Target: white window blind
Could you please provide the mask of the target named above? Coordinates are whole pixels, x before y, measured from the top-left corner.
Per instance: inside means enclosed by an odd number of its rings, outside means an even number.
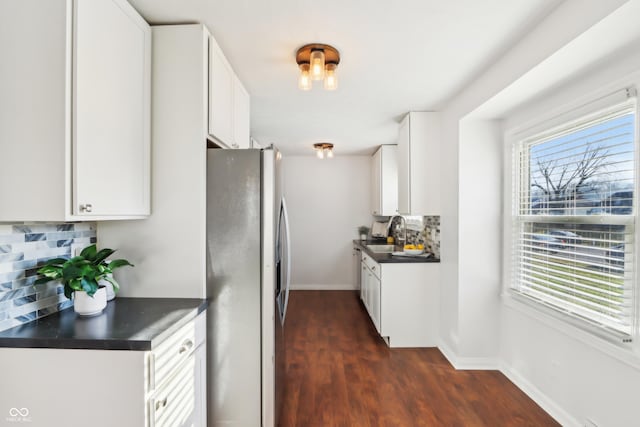
[[[632,335],[636,292],[634,256],[635,251],[636,185],[636,100],[630,99],[572,120],[517,142],[514,159],[514,219],[512,265],[513,276],[512,289],[532,300],[617,333]]]

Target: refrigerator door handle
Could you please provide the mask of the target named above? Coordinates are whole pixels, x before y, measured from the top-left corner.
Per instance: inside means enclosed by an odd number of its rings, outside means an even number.
[[[291,277],[291,256],[289,226],[288,214],[284,197],[283,197],[281,202],[281,206],[284,223],[284,229],[286,241],[286,252],[284,261],[286,265],[286,283],[284,291],[284,299],[282,319],[282,324],[284,324],[287,310]]]

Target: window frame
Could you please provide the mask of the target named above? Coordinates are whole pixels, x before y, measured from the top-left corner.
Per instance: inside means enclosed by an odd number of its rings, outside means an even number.
[[[527,125],[507,130],[504,136],[505,145],[503,162],[505,174],[504,179],[503,207],[504,217],[503,250],[503,276],[502,297],[507,307],[519,309],[572,336],[590,337],[600,344],[604,343],[624,350],[625,354],[633,353],[634,364],[639,362],[640,354],[640,287],[639,280],[640,227],[638,223],[640,204],[640,159],[640,104],[635,87],[631,86],[599,97],[593,97],[580,105],[566,106],[551,112],[546,117],[540,118],[531,125]],[[605,224],[623,224],[631,227],[635,243],[632,256],[634,267],[632,279],[633,291],[631,330],[631,335],[609,329],[571,313],[564,313],[558,308],[522,294],[514,287],[518,261],[513,247],[520,224],[524,222],[557,223],[603,223],[600,216],[590,215],[556,216],[520,215],[520,207],[514,199],[522,189],[520,154],[523,143],[537,136],[555,132],[561,128],[588,116],[611,109],[625,102],[632,103],[635,108],[635,145],[634,172],[635,176],[633,210],[633,215],[607,216]]]

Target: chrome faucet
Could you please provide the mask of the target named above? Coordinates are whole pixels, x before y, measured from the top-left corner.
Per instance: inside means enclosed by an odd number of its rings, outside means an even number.
[[[389,234],[389,229],[390,229],[394,219],[397,217],[401,219],[401,223],[404,223],[404,228],[403,226],[404,232],[402,240],[404,246],[405,245],[407,244],[407,232],[406,219],[401,215],[395,215],[390,218],[387,228],[387,234]],[[400,238],[397,239],[400,240]]]

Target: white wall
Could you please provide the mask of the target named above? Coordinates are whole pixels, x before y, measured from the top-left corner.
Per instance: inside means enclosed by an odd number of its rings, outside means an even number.
[[[557,320],[506,298],[503,313],[501,332],[501,358],[504,370],[515,382],[535,396],[553,413],[568,424],[582,425],[588,419],[600,426],[627,426],[640,424],[640,408],[637,404],[640,393],[640,357],[625,349],[570,326],[562,324]],[[622,52],[613,54],[600,61],[601,65],[588,72],[576,75],[549,93],[541,94],[538,100],[523,105],[506,119],[504,125],[506,131],[528,126],[532,123],[553,116],[549,112],[559,108],[568,109],[629,86],[640,88],[640,40],[633,44],[625,47]],[[636,229],[636,241],[640,236],[640,230]]]
[[[487,347],[486,342],[494,342],[496,330],[486,329],[485,325],[498,322],[499,312],[488,295],[496,289],[489,279],[477,284],[474,279],[476,273],[486,277],[492,272],[471,257],[461,258],[464,253],[473,254],[478,238],[483,238],[490,243],[483,247],[484,256],[501,256],[501,240],[495,233],[495,224],[499,216],[477,218],[475,209],[462,209],[474,202],[477,191],[475,180],[495,181],[495,171],[488,168],[483,171],[472,166],[474,155],[484,149],[462,141],[460,135],[460,121],[568,44],[626,1],[618,0],[605,2],[569,0],[563,3],[536,27],[529,32],[510,50],[467,87],[443,109],[442,152],[444,169],[442,190],[441,243],[442,275],[441,298],[442,315],[441,322],[441,347],[456,367],[475,365],[479,367],[491,366],[498,349]],[[478,232],[471,235],[462,234],[462,228],[477,223]],[[476,302],[465,303],[465,298],[478,292],[484,297]],[[493,275],[500,277],[500,266],[492,263]],[[486,314],[482,323],[476,323],[478,314],[484,310]],[[492,198],[500,197],[500,188],[493,188]],[[495,153],[495,146],[487,148]]]
[[[500,309],[500,301],[501,277],[495,273],[501,270],[501,257],[489,255],[501,253],[502,217],[502,194],[500,190],[502,186],[501,160],[502,152],[502,127],[500,121],[465,119],[460,122],[459,161],[460,174],[459,179],[460,191],[458,204],[460,211],[458,226],[461,238],[458,255],[460,267],[458,305],[464,320],[459,324],[458,355],[473,359],[474,368],[480,365],[497,366],[496,360],[498,352],[499,332],[498,314]]]
[[[288,206],[290,219],[292,254],[292,287],[300,289],[355,289],[355,266],[352,254],[352,240],[358,238],[357,229],[359,225],[371,226],[371,173],[369,156],[342,156],[338,154],[335,158],[321,160],[313,156],[287,156],[283,157],[284,192]]]
[[[441,347],[456,367],[487,367],[494,363],[513,381],[561,423],[568,426],[596,425],[600,427],[640,425],[640,409],[636,402],[640,394],[640,358],[574,327],[560,327],[558,321],[506,298],[497,303],[497,282],[501,281],[500,258],[509,247],[502,248],[499,205],[504,195],[497,171],[502,174],[502,137],[496,134],[496,120],[507,119],[503,122],[507,128],[521,125],[550,112],[555,106],[578,100],[595,89],[605,92],[629,79],[628,74],[640,68],[640,32],[634,21],[640,14],[640,1],[584,2],[571,1],[565,2],[509,52],[455,98],[443,111],[443,164],[456,165],[447,170],[443,187],[442,243],[443,277],[441,291]],[[484,184],[490,200],[497,203],[489,212],[472,208],[478,201],[478,186]],[[473,255],[479,253],[489,259],[485,263]],[[616,78],[620,80],[610,87],[604,87]],[[488,168],[479,167],[479,162],[487,162]]]

